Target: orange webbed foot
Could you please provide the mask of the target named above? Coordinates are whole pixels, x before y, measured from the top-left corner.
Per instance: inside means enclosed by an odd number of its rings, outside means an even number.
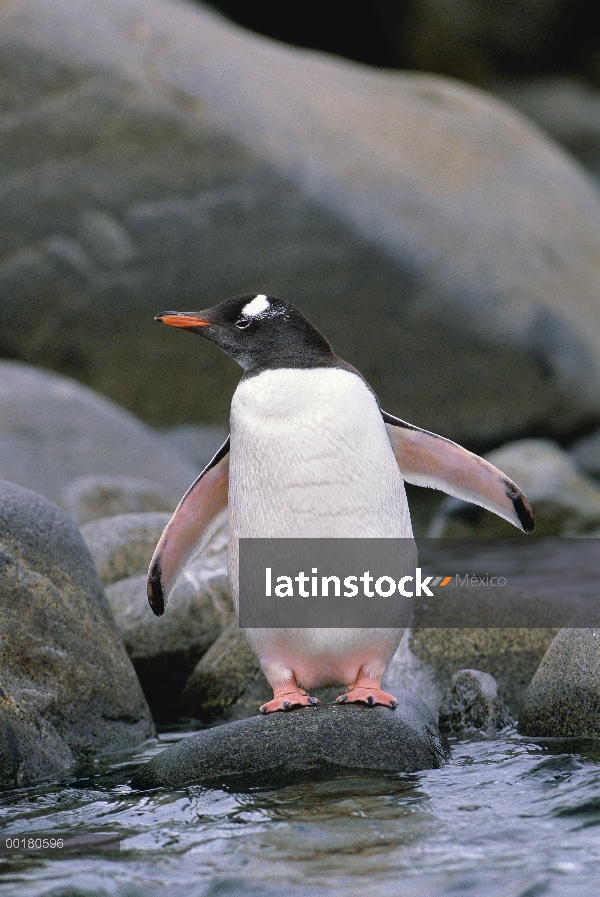
[[[396,698],[392,695],[383,691],[378,687],[358,686],[354,686],[347,692],[336,699],[336,703],[363,703],[369,706],[374,706],[378,705],[385,706],[393,710],[397,709],[398,703]]]
[[[296,689],[284,692],[275,692],[272,700],[264,704],[259,708],[259,712],[263,714],[279,711],[288,711],[298,707],[316,705],[320,703],[318,699],[309,695],[305,692],[299,689]]]

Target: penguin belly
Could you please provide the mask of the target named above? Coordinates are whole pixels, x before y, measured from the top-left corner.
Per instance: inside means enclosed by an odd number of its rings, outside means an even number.
[[[229,477],[229,568],[235,605],[239,607],[239,538],[413,538],[404,485],[376,399],[364,381],[357,374],[338,368],[312,368],[308,369],[270,369],[240,382],[231,404],[231,451]],[[290,678],[307,687],[354,683],[361,667],[380,680],[401,639],[403,629],[314,629],[246,629],[244,634],[271,686]]]

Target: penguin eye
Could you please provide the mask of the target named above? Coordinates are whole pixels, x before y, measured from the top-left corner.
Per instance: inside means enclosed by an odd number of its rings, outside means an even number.
[[[251,322],[248,320],[244,318],[240,318],[235,322],[237,327],[240,329],[244,329],[248,327],[249,326]]]

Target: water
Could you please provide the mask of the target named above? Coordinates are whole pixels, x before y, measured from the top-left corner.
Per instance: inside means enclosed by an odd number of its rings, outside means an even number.
[[[408,775],[347,778],[237,793],[194,786],[172,791],[138,792],[127,784],[136,769],[167,744],[188,733],[166,733],[154,744],[117,762],[103,761],[60,782],[4,793],[0,798],[3,833],[115,831],[122,835],[121,851],[92,853],[61,858],[20,856],[0,857],[0,894],[103,897],[107,895],[189,897],[284,895],[392,897],[478,895],[487,897],[596,896],[600,891],[600,741],[532,742],[507,729],[497,740],[455,742],[446,768]]]

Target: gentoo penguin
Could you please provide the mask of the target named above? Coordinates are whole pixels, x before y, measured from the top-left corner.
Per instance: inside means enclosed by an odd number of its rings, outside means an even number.
[[[153,613],[161,615],[179,573],[208,541],[219,515],[229,509],[229,571],[236,608],[239,601],[238,548],[239,538],[330,538],[334,537],[413,538],[404,482],[431,487],[485,507],[528,533],[534,528],[531,507],[520,489],[494,466],[449,440],[408,424],[382,410],[371,388],[357,370],[335,355],[328,341],[292,304],[269,295],[242,295],[200,312],[163,312],[155,320],[202,335],[236,360],[245,371],[232,398],[229,437],[182,499],[158,544],[149,568],[148,597]],[[336,700],[397,707],[397,699],[381,690],[380,681],[402,637],[403,629],[245,629],[245,634],[275,695],[259,709],[264,713],[317,703],[304,689],[341,684],[348,690]]]

